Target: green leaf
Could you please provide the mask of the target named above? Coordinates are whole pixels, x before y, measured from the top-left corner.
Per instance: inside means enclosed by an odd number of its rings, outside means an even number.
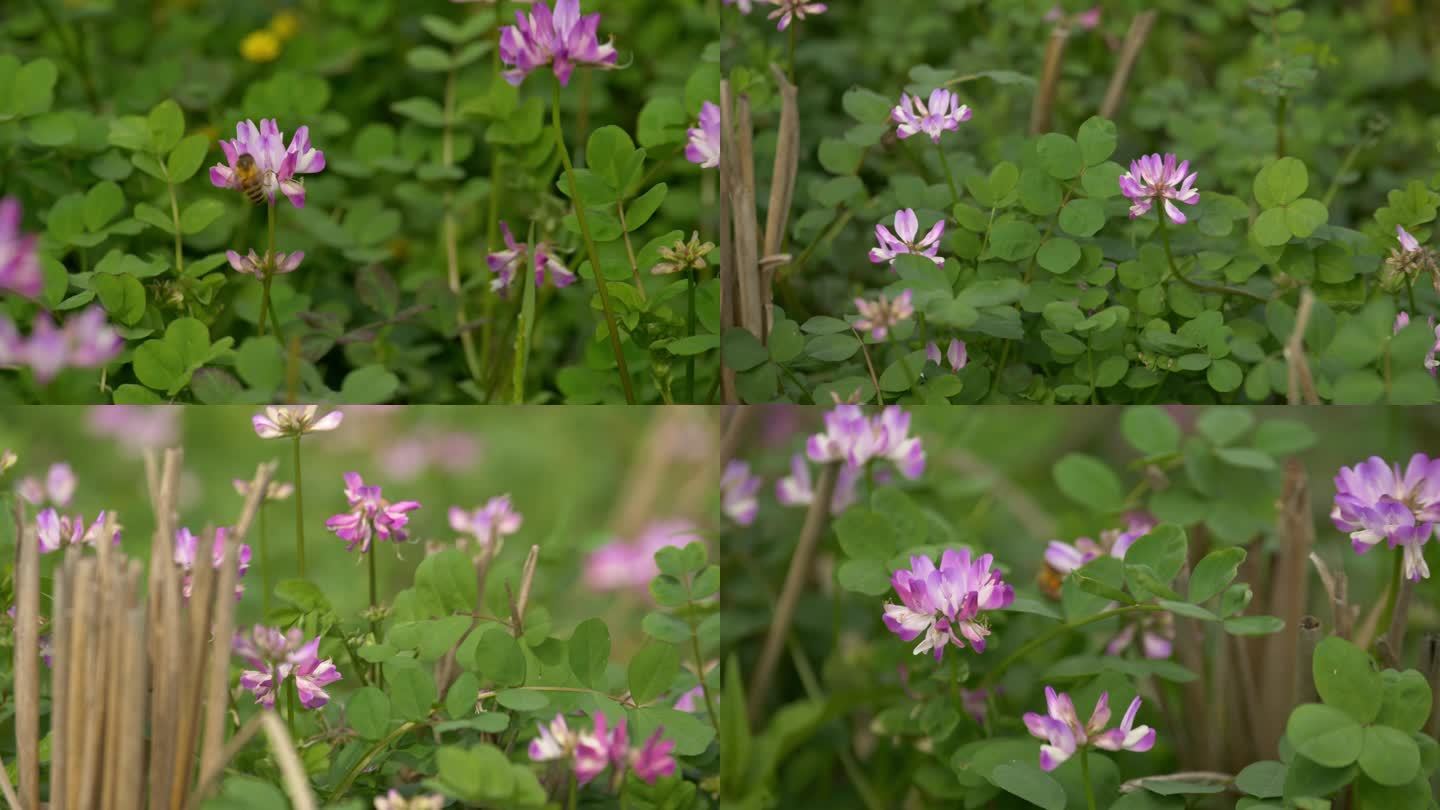
[[[217,200],[210,198],[205,198],[196,201],[185,208],[181,216],[181,230],[186,235],[192,235],[200,232],[217,220],[225,212],[225,206]]]
[[[641,649],[631,661],[628,668],[627,677],[632,699],[638,704],[649,703],[666,692],[680,671],[680,653],[675,646],[663,643],[650,643]]]
[[[94,232],[99,231],[123,209],[125,200],[122,190],[115,182],[105,181],[95,185],[85,195],[84,200],[83,217],[86,230]]]
[[[543,693],[524,689],[505,689],[496,695],[497,702],[501,705],[515,711],[540,711],[549,705],[549,700]]]
[[[1121,483],[1109,466],[1092,456],[1071,452],[1054,465],[1053,477],[1060,490],[1074,502],[1098,513],[1117,513],[1123,510],[1125,505],[1125,494]]]
[[[91,283],[103,307],[117,320],[126,325],[135,325],[143,317],[146,307],[146,297],[143,285],[132,275],[120,275],[98,274],[92,277]]]
[[[1072,236],[1087,238],[1095,235],[1104,225],[1106,218],[1104,201],[1095,199],[1079,198],[1070,200],[1060,212],[1058,220],[1061,230]]]
[[[340,401],[349,404],[377,404],[389,401],[394,395],[399,386],[399,378],[383,366],[376,364],[362,367],[347,374],[342,384],[340,392]]]
[[[452,63],[450,55],[435,46],[419,46],[406,52],[405,57],[411,68],[421,72],[444,72],[451,69]]]
[[[179,142],[184,133],[184,113],[173,99],[166,99],[152,108],[147,117],[147,123],[150,139],[149,148],[157,155],[164,155],[171,151]]]
[[[1287,205],[1300,197],[1308,187],[1308,172],[1304,162],[1292,157],[1286,157],[1269,164],[1257,174],[1254,183],[1254,191],[1257,202],[1266,209]]]
[[[1122,417],[1121,425],[1122,433],[1132,446],[1148,456],[1156,456],[1173,454],[1179,451],[1181,434],[1180,429],[1168,412],[1157,406],[1137,406],[1127,408]]]
[[[570,668],[579,682],[585,686],[598,689],[603,688],[603,680],[608,662],[611,648],[610,632],[604,621],[598,618],[590,618],[581,623],[575,630],[568,643]]]
[[[842,562],[836,570],[836,582],[846,590],[871,596],[879,596],[890,590],[891,585],[889,575],[884,566],[875,560],[859,559],[847,559]]]
[[[1383,682],[1368,653],[1352,643],[1337,636],[1326,637],[1316,648],[1313,657],[1313,675],[1317,691],[1326,705],[1343,711],[1359,723],[1370,723],[1378,716],[1382,700]]]
[[[721,352],[725,367],[738,371],[746,371],[761,365],[769,360],[769,352],[752,333],[742,328],[736,327],[725,332],[722,339]]]
[[[435,602],[443,609],[444,614],[457,613],[468,613],[476,609],[477,595],[477,586],[470,560],[464,552],[454,548],[425,556],[416,569],[415,576],[415,586],[432,591]]]
[[[351,696],[347,704],[346,715],[349,724],[364,740],[381,740],[389,732],[391,710],[389,698],[378,688],[368,686],[360,689]]]
[[[1399,671],[1387,670],[1382,673],[1383,689],[1380,708],[1375,722],[1412,733],[1419,732],[1425,725],[1431,713],[1432,699],[1431,690],[1424,676],[1416,670]]]
[[[1284,212],[1285,223],[1290,233],[1297,238],[1307,238],[1328,221],[1328,211],[1323,203],[1317,200],[1307,198],[1297,200],[1285,207]]]
[[[1197,421],[1196,426],[1200,433],[1217,446],[1224,446],[1233,443],[1250,430],[1256,421],[1252,412],[1242,407],[1213,407],[1205,410]]]
[[[1361,726],[1346,713],[1330,706],[1318,704],[1303,704],[1293,711],[1287,723],[1286,736],[1298,753],[1322,766],[1334,768],[1343,767],[1356,761],[1362,750],[1363,738]]]
[[[1251,227],[1251,234],[1257,244],[1267,247],[1273,247],[1286,244],[1293,236],[1286,218],[1286,208],[1273,208],[1264,211],[1258,216]]]
[[[1059,236],[1043,243],[1036,254],[1037,263],[1044,269],[1052,273],[1061,274],[1070,270],[1081,259],[1081,249],[1074,241]]]
[[[659,183],[648,190],[643,194],[631,201],[625,208],[625,227],[627,231],[632,232],[645,225],[659,208],[667,195],[668,187],[665,183]]]
[[[1278,798],[1282,796],[1285,779],[1286,768],[1283,763],[1271,760],[1265,760],[1249,764],[1236,775],[1235,786],[1246,794],[1259,798]]]
[[[387,689],[395,715],[400,719],[408,721],[422,721],[428,718],[433,705],[439,698],[432,675],[426,669],[413,665],[405,666],[386,666],[387,682]]]
[[[852,508],[845,511],[834,523],[834,529],[841,547],[848,556],[855,559],[884,561],[899,551],[901,541],[886,517],[864,508]]]
[[[1369,778],[1382,785],[1395,786],[1408,783],[1420,773],[1420,751],[1415,741],[1408,733],[1385,726],[1372,726],[1364,729],[1363,745],[1358,760],[1360,768]]]
[[[519,642],[502,628],[491,628],[481,636],[475,647],[474,665],[476,670],[491,683],[501,687],[518,686],[524,683],[527,671],[527,661]]]
[[[421,97],[412,97],[391,104],[391,110],[405,117],[424,125],[439,128],[444,127],[446,123],[444,111],[438,103],[432,99]]]
[[[1035,253],[1041,243],[1041,233],[1035,225],[1025,220],[1011,220],[996,225],[991,231],[990,253],[1002,259],[1016,261],[1027,259]]]
[[[997,765],[989,776],[989,781],[997,787],[1045,810],[1065,810],[1067,798],[1064,790],[1060,783],[1033,763],[1015,761]]]
[[[1245,616],[1225,619],[1224,627],[1227,632],[1233,635],[1249,636],[1254,635],[1266,635],[1278,632],[1284,628],[1284,621],[1278,617],[1268,616]]]
[[[1108,159],[1115,150],[1117,142],[1117,129],[1115,124],[1110,120],[1096,116],[1089,119],[1080,127],[1077,138],[1084,161],[1087,166],[1094,166]]]
[[[195,174],[203,163],[210,147],[210,138],[202,133],[184,137],[169,155],[167,162],[167,173],[171,183],[178,185],[183,183]]]
[[[1059,133],[1047,133],[1039,139],[1036,148],[1040,163],[1051,177],[1061,180],[1066,180],[1078,177],[1084,169],[1087,162],[1083,156],[1081,148],[1072,138]]]
[[[1246,559],[1245,549],[1238,547],[1227,547],[1215,550],[1206,555],[1196,566],[1190,577],[1188,597],[1192,603],[1202,603],[1224,591],[1237,574],[1239,565]]]

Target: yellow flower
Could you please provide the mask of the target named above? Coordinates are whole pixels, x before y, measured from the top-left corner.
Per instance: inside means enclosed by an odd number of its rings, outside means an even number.
[[[298,15],[289,10],[282,10],[273,17],[269,25],[269,31],[282,42],[287,41],[293,37],[298,31],[300,22]]]
[[[246,35],[240,44],[240,50],[242,57],[251,62],[261,63],[274,61],[279,56],[281,47],[280,41],[275,34],[267,30],[258,30]]]

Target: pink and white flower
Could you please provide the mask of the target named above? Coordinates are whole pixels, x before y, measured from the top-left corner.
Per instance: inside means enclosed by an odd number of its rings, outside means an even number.
[[[562,86],[567,85],[575,65],[585,65],[607,69],[615,68],[618,55],[612,43],[599,44],[597,32],[601,14],[580,15],[580,0],[556,0],[553,13],[546,2],[535,2],[529,15],[522,11],[516,11],[516,24],[501,28],[499,48],[501,60],[509,69],[502,74],[511,85],[519,86],[530,72],[549,64]]]
[[[939,266],[944,264],[944,259],[937,255],[945,228],[945,220],[938,220],[923,237],[917,240],[918,228],[918,219],[913,209],[906,208],[895,212],[894,219],[895,233],[891,233],[883,224],[877,224],[875,229],[878,245],[870,250],[869,257],[872,263],[889,263],[893,266],[896,256],[910,254],[924,256]]]
[[[15,324],[8,317],[0,316],[0,366],[28,367],[39,384],[47,384],[65,368],[95,368],[103,366],[120,354],[123,348],[123,340],[109,324],[105,311],[100,306],[91,306],[58,328],[48,314],[42,313],[36,316],[28,339],[21,335]]]
[[[483,549],[488,549],[493,545],[503,542],[504,538],[519,531],[524,517],[512,507],[510,494],[504,494],[490,499],[482,506],[471,511],[458,507],[451,507],[448,513],[449,524],[454,531],[473,536]]]
[[[422,506],[418,501],[401,501],[393,504],[382,497],[381,487],[365,485],[359,473],[347,472],[344,476],[346,497],[350,508],[345,512],[334,515],[326,521],[325,527],[347,542],[346,551],[353,551],[358,544],[361,554],[370,551],[372,540],[402,543],[407,540],[408,513]]]
[[[273,438],[294,437],[314,432],[326,432],[334,430],[339,427],[343,420],[343,412],[337,410],[321,415],[318,405],[306,405],[268,406],[263,413],[252,416],[252,424],[257,435],[261,438]]]
[[[1153,747],[1157,733],[1148,726],[1133,725],[1142,700],[1137,696],[1130,704],[1119,727],[1105,730],[1111,716],[1108,704],[1108,692],[1102,693],[1088,722],[1082,726],[1070,697],[1046,686],[1047,714],[1025,713],[1023,719],[1031,735],[1045,741],[1040,750],[1040,766],[1047,772],[1055,769],[1081,749],[1093,747],[1113,751],[1145,752]]]
[[[749,464],[741,460],[731,460],[726,466],[722,474],[720,485],[723,513],[737,524],[743,526],[750,526],[754,521],[758,512],[758,501],[757,494],[764,481],[758,476],[751,475]]]
[[[11,197],[0,198],[0,288],[7,289],[29,298],[37,298],[43,290],[44,282],[37,249],[38,235],[23,233],[20,229],[22,211],[19,201]]]
[[[857,297],[854,301],[860,316],[854,320],[853,325],[858,331],[868,331],[873,339],[879,341],[884,340],[892,329],[900,323],[911,318],[914,314],[911,290],[906,289],[894,298],[887,298],[882,292],[872,301]]]
[[[687,130],[688,141],[685,151],[686,160],[703,168],[714,168],[718,166],[721,158],[721,118],[719,106],[706,100],[702,105],[697,126]]]
[[[219,141],[228,164],[217,164],[210,169],[210,179],[214,187],[240,189],[235,167],[241,155],[250,155],[260,173],[261,187],[273,206],[280,192],[297,208],[304,208],[306,196],[303,180],[297,175],[320,173],[327,166],[324,153],[311,147],[308,126],[300,126],[287,146],[275,119],[262,119],[258,128],[251,119],[237,123],[235,139]]]
[[[958,131],[959,125],[972,119],[972,109],[960,103],[958,95],[945,88],[938,88],[932,91],[927,101],[918,96],[912,96],[903,92],[899,104],[892,109],[891,120],[898,125],[895,133],[902,140],[919,133],[927,134],[938,145],[944,131]]]
[[[294,680],[300,702],[306,709],[318,709],[327,704],[329,697],[324,687],[343,678],[330,659],[320,659],[318,652],[320,636],[306,642],[299,629],[292,628],[288,633],[261,625],[256,625],[248,634],[237,634],[233,646],[235,653],[241,656],[251,668],[241,671],[240,686],[253,694],[257,704],[270,708],[274,707],[276,696],[290,679]]]
[[[1174,202],[1195,205],[1199,198],[1198,191],[1192,188],[1198,173],[1189,173],[1189,161],[1176,162],[1175,154],[1148,154],[1130,163],[1130,171],[1120,176],[1119,185],[1123,194],[1131,200],[1130,217],[1134,219],[1147,213],[1155,202],[1162,203],[1165,213],[1177,224],[1183,224],[1188,220]]]
[[[948,363],[951,369],[957,372],[965,368],[968,363],[968,354],[965,342],[958,339],[952,338],[943,356],[943,360]],[[942,365],[942,354],[937,344],[932,341],[926,344],[926,358],[938,365]]]
[[[506,248],[489,254],[486,260],[494,276],[490,288],[504,294],[513,283],[518,271],[533,268],[535,286],[542,287],[547,278],[556,289],[566,287],[576,282],[576,275],[556,258],[552,249],[546,242],[538,242],[532,247],[527,243],[518,243],[507,224],[503,220],[500,224]]]
[[[892,575],[892,584],[902,603],[884,605],[884,622],[891,631],[906,641],[921,640],[913,651],[917,655],[930,651],[938,662],[947,643],[963,649],[967,642],[978,653],[983,653],[990,631],[981,612],[1002,609],[1014,601],[1013,588],[1002,580],[999,571],[991,568],[993,557],[987,554],[972,559],[970,551],[947,549],[942,555],[939,569],[927,555],[911,557],[911,568],[898,571]]]
[[[828,8],[826,4],[807,0],[768,0],[771,4],[778,7],[767,16],[773,20],[778,19],[777,30],[784,31],[795,21],[803,20],[808,16],[824,13]]]

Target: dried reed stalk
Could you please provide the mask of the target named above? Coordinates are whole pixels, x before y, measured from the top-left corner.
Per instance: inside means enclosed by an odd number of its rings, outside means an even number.
[[[752,725],[757,723],[786,639],[802,591],[809,576],[814,554],[828,522],[831,504],[839,469],[838,463],[829,463],[822,468],[816,485],[814,497],[810,505],[774,611],[774,618],[770,625],[748,692],[748,710]]]
[[[727,158],[721,162],[720,170],[729,193],[725,196],[730,208],[730,244],[725,246],[733,267],[733,287],[722,291],[722,297],[731,294],[735,303],[735,325],[749,331],[763,341],[765,308],[760,267],[760,249],[756,211],[756,191],[753,163],[753,128],[748,98],[742,95],[735,99],[730,93],[728,83],[722,83],[722,152]]]
[[[730,201],[735,192],[732,186],[736,179],[733,174],[722,168],[720,172],[719,239],[720,265],[721,307],[720,320],[722,334],[738,325],[738,278],[734,247],[734,236]],[[739,402],[735,384],[735,372],[722,364],[721,373],[722,399],[726,402]],[[728,80],[722,79],[720,89],[722,117],[722,141],[728,128],[732,105]]]
[[[1432,696],[1440,694],[1440,633],[1427,633],[1424,638],[1422,646],[1420,670],[1427,680],[1430,686]],[[1440,700],[1432,700],[1431,714],[1427,726],[1427,733],[1433,737],[1440,736]]]
[[[1287,364],[1288,378],[1287,402],[1291,405],[1305,404],[1316,405],[1320,403],[1304,348],[1304,339],[1315,301],[1314,292],[1307,286],[1302,291],[1293,330],[1286,342],[1283,352]]]
[[[39,547],[34,532],[28,529],[23,501],[16,497],[14,508],[17,547],[16,554],[15,583],[17,606],[14,669],[16,708],[16,730],[18,750],[18,778],[21,796],[26,807],[37,809],[40,805],[39,729]]]
[[[1316,617],[1307,614],[1300,619],[1295,658],[1295,704],[1318,702],[1319,698],[1313,675],[1313,658],[1315,650],[1322,636],[1322,625]]]
[[[1286,625],[1278,633],[1258,639],[1259,660],[1264,662],[1259,703],[1261,726],[1258,738],[1262,755],[1269,757],[1279,756],[1277,746],[1295,701],[1294,651],[1299,641],[1300,623],[1308,604],[1308,558],[1314,545],[1315,537],[1307,475],[1303,464],[1291,458],[1285,465],[1278,525],[1279,550],[1275,557],[1270,578],[1270,600],[1267,612],[1282,619]]]
[[[1063,55],[1067,45],[1070,32],[1069,26],[1063,23],[1053,28],[1046,46],[1041,75],[1032,108],[1029,127],[1029,133],[1033,136],[1050,131],[1052,114],[1063,62]]]
[[[785,240],[798,169],[800,129],[797,88],[779,67],[772,65],[772,70],[780,96],[781,110],[764,237],[764,261],[760,269],[764,316],[759,336],[762,343],[766,342],[773,320],[773,281],[778,265],[773,259],[781,254]]]
[[[1107,90],[1099,115],[1104,118],[1113,119],[1119,107],[1139,53],[1146,41],[1157,16],[1157,11],[1146,11],[1138,14],[1132,21],[1122,45],[1120,58]]]
[[[295,810],[316,810],[316,800],[310,789],[303,765],[295,748],[285,724],[275,711],[267,709],[261,712],[261,721],[268,738],[271,749],[280,768],[285,789]]]

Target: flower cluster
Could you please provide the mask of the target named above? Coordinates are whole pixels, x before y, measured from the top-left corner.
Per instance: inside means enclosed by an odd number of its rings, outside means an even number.
[[[37,248],[38,236],[23,234],[20,229],[21,213],[20,203],[14,198],[7,197],[0,200],[0,288],[7,289],[31,298],[39,296],[43,289],[44,281],[40,266]]]
[[[142,406],[120,405],[101,405],[90,408],[88,414],[89,429],[92,433],[112,439],[134,454],[138,454],[146,450],[164,448],[175,444],[179,437],[183,406],[152,405]]]
[[[384,797],[375,797],[374,804],[375,810],[442,810],[446,799],[440,794],[419,795],[406,799],[398,790],[392,789]]]
[[[329,697],[324,687],[341,679],[341,675],[330,659],[320,659],[318,652],[320,636],[306,642],[299,628],[287,632],[257,624],[248,634],[237,634],[233,644],[234,652],[242,657],[250,668],[241,672],[240,686],[254,695],[258,704],[273,709],[276,697],[288,679],[294,679],[300,702],[306,709],[319,709],[328,702]]]
[[[968,363],[968,354],[965,342],[958,339],[952,338],[944,354],[943,358],[949,365],[952,370],[957,372],[965,368]],[[927,359],[938,365],[942,364],[942,354],[937,344],[932,341],[927,344],[925,349]]]
[[[257,435],[262,438],[298,437],[307,433],[332,431],[339,427],[343,420],[343,411],[333,411],[320,416],[317,405],[304,405],[302,406],[270,406],[261,414],[257,414],[252,417],[252,424]]]
[[[199,549],[199,538],[187,528],[181,528],[176,532],[174,542],[173,560],[183,571],[182,590],[184,598],[188,600],[192,594],[193,574]],[[238,577],[243,577],[250,567],[252,553],[249,545],[241,543],[237,548],[238,572],[235,593],[237,600],[243,596],[245,586],[238,582]],[[217,570],[222,566],[224,560],[227,531],[224,527],[214,530],[211,558],[212,567]]]
[[[516,25],[501,28],[499,47],[501,60],[510,69],[504,72],[505,80],[518,87],[530,72],[549,64],[561,85],[567,85],[575,65],[588,65],[607,69],[615,67],[618,55],[612,43],[599,43],[597,34],[600,14],[580,15],[580,0],[556,0],[553,13],[545,2],[535,3],[530,14],[516,11]]]
[[[1440,291],[1440,258],[1435,251],[1420,244],[1419,240],[1407,231],[1403,226],[1397,225],[1396,231],[1399,248],[1393,248],[1382,264],[1379,274],[1379,284],[1383,291],[1394,293],[1414,284],[1423,275],[1429,275],[1436,288]]]
[[[1056,574],[1063,576],[1100,557],[1108,555],[1123,560],[1128,549],[1137,541],[1155,528],[1156,523],[1150,515],[1136,512],[1126,516],[1125,528],[1102,531],[1098,542],[1090,537],[1082,537],[1071,543],[1055,540],[1050,541],[1044,554],[1044,561]]]
[[[490,498],[484,506],[468,511],[459,507],[451,507],[448,514],[450,526],[454,531],[473,537],[481,549],[487,551],[494,547],[496,554],[505,537],[520,531],[524,516],[513,509],[510,494]]]
[[[1058,4],[1043,16],[1045,21],[1072,25],[1086,31],[1092,30],[1100,24],[1102,13],[1102,6],[1095,6],[1088,10],[1068,16]]]
[[[288,482],[272,481],[267,485],[262,502],[287,500],[294,492],[294,485]],[[248,498],[251,482],[243,479],[232,479],[232,484],[238,495]]]
[[[1423,555],[1423,547],[1430,539],[1435,522],[1440,519],[1440,460],[1416,453],[1403,471],[1398,464],[1390,465],[1378,457],[1372,457],[1352,467],[1342,467],[1335,478],[1336,493],[1331,513],[1332,522],[1340,531],[1348,533],[1355,551],[1362,554],[1383,541],[1391,548],[1402,548],[1403,574],[1411,580],[1429,578],[1429,570]]]
[[[1440,360],[1437,360],[1437,352],[1440,352],[1440,326],[1437,326],[1433,316],[1428,316],[1427,321],[1428,326],[1435,336],[1435,342],[1427,352],[1423,362],[1426,369],[1433,377],[1437,374],[1437,368],[1440,368]],[[1393,332],[1397,334],[1411,323],[1411,315],[1407,312],[1401,311],[1396,314],[1393,328]]]
[[[777,30],[784,31],[791,25],[792,21],[803,20],[810,15],[817,15],[827,11],[827,4],[805,0],[770,0],[769,2],[778,7],[767,16],[771,20],[778,19]]]
[[[666,547],[683,547],[702,540],[693,523],[683,519],[669,519],[652,522],[633,540],[615,539],[590,552],[586,559],[583,578],[587,586],[596,591],[631,590],[646,592],[651,581],[660,573],[654,561],[655,553]]]
[[[232,250],[227,250],[225,255],[230,266],[239,273],[258,277],[262,277],[267,269],[273,274],[286,274],[295,271],[302,261],[305,255],[302,250],[289,253],[277,252],[272,263],[268,256],[262,259],[252,248],[246,256]]]
[[[251,119],[239,122],[236,127],[236,139],[221,140],[220,145],[228,164],[217,164],[210,169],[210,179],[213,186],[244,191],[248,181],[245,170],[239,166],[242,154],[254,161],[253,170],[259,172],[257,181],[260,189],[272,205],[277,201],[277,193],[283,193],[296,208],[304,207],[306,196],[304,184],[296,175],[313,174],[324,170],[326,163],[324,153],[311,147],[308,126],[300,126],[287,146],[275,119],[262,119],[258,128]]]
[[[889,263],[893,266],[895,258],[900,255],[913,254],[928,258],[937,265],[943,265],[945,260],[937,255],[945,227],[944,219],[937,221],[925,235],[917,241],[918,220],[914,210],[906,208],[895,212],[894,218],[895,234],[891,233],[883,224],[876,224],[877,247],[870,249],[869,256],[871,263]]]
[[[347,542],[347,551],[353,551],[358,544],[362,553],[369,552],[372,540],[401,543],[407,540],[408,513],[422,506],[418,501],[401,501],[393,504],[382,497],[381,486],[366,486],[357,472],[349,472],[344,475],[346,496],[350,509],[327,519],[325,527]]]
[[[907,642],[923,636],[913,654],[932,652],[937,661],[941,659],[944,647],[949,643],[963,649],[968,641],[977,653],[983,653],[990,631],[981,614],[985,611],[1003,609],[1014,601],[1014,589],[1002,580],[999,571],[992,569],[992,556],[987,554],[972,559],[970,551],[949,549],[943,552],[939,568],[926,556],[911,557],[911,568],[896,571],[890,580],[902,604],[887,603],[884,608],[884,621],[889,630]]]
[[[776,486],[776,498],[783,506],[808,506],[815,499],[814,484],[805,454],[797,453],[791,457],[791,474],[778,480]],[[855,502],[857,485],[862,473],[862,468],[846,464],[838,471],[829,509],[832,515],[838,515]],[[880,483],[880,475],[875,478]]]
[[[1163,157],[1159,154],[1146,155],[1130,163],[1130,171],[1120,176],[1119,185],[1121,192],[1131,200],[1130,217],[1134,219],[1147,213],[1156,202],[1162,203],[1165,213],[1177,224],[1184,224],[1187,220],[1184,214],[1174,205],[1175,201],[1194,206],[1199,200],[1198,191],[1193,188],[1197,173],[1189,173],[1189,161],[1176,162],[1176,155],[1167,153]]]
[[[897,124],[896,135],[902,140],[919,133],[927,134],[937,145],[944,131],[958,131],[960,124],[970,120],[973,111],[968,106],[960,103],[958,95],[944,88],[938,88],[932,91],[927,101],[903,92],[899,103],[891,110],[891,121]]]
[[[838,406],[824,416],[825,431],[811,436],[807,441],[807,456],[817,463],[842,462],[851,467],[863,468],[873,461],[884,459],[892,462],[904,477],[912,480],[924,473],[925,455],[920,438],[909,436],[910,414],[895,405],[887,407],[874,417],[868,417],[859,406],[846,404]]]
[[[702,105],[697,126],[687,130],[688,141],[685,151],[685,159],[703,168],[717,168],[721,158],[721,118],[719,106],[706,100]]]
[[[42,510],[36,517],[36,534],[41,553],[46,554],[58,551],[63,547],[83,545],[95,548],[103,535],[107,513],[103,511],[99,512],[95,520],[87,526],[82,515],[60,515],[54,508]],[[111,540],[113,544],[118,545],[122,539],[118,524]]]
[[[873,302],[862,298],[853,299],[859,314],[853,324],[857,330],[868,331],[874,340],[883,341],[895,326],[913,316],[912,290],[906,289],[894,298],[888,298],[881,293]]]
[[[1080,750],[1091,747],[1114,751],[1126,750],[1136,752],[1149,751],[1155,743],[1156,732],[1148,726],[1135,726],[1134,721],[1142,701],[1138,696],[1132,700],[1118,728],[1106,730],[1111,714],[1108,705],[1108,693],[1102,693],[1087,724],[1081,724],[1069,694],[1058,693],[1048,685],[1045,689],[1047,704],[1047,715],[1030,712],[1022,717],[1031,735],[1047,742],[1040,749],[1040,765],[1044,771],[1052,771]]]
[[[70,505],[77,487],[77,480],[69,463],[60,462],[51,465],[43,482],[33,476],[26,476],[19,481],[16,488],[16,494],[34,506],[47,505],[64,508]]]
[[[749,526],[754,522],[758,511],[758,501],[757,494],[764,481],[759,477],[752,475],[749,464],[740,460],[730,460],[724,469],[720,482],[722,512],[740,526]]]
[[[544,242],[538,242],[532,247],[527,243],[517,242],[507,223],[501,221],[500,226],[507,249],[491,253],[487,256],[487,262],[494,277],[491,282],[491,288],[503,294],[513,283],[519,270],[533,269],[536,288],[543,286],[547,279],[557,288],[567,287],[576,281],[576,275],[557,259],[549,245]]]
[[[609,767],[613,767],[614,783],[619,784],[628,768],[648,784],[674,773],[676,765],[671,753],[676,743],[662,738],[663,728],[659,728],[639,746],[630,747],[626,720],[622,718],[612,729],[603,713],[592,713],[592,731],[572,731],[561,713],[548,724],[539,724],[537,737],[530,742],[529,757],[538,762],[570,760],[579,785],[588,784]]]
[[[119,355],[123,348],[123,339],[109,324],[104,310],[98,306],[91,306],[59,327],[46,313],[36,316],[29,339],[22,336],[14,323],[8,317],[0,316],[0,366],[29,367],[38,383],[46,384],[66,368],[94,368],[103,366]]]

